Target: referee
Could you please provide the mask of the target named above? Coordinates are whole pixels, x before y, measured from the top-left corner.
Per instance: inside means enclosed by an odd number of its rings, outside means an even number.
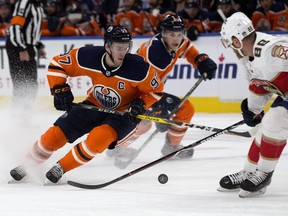
[[[40,42],[41,30],[41,25],[43,17],[43,5],[40,0],[18,0],[15,5],[10,25],[6,42],[6,49],[8,56],[10,72],[13,85],[13,97],[12,102],[14,111],[16,111],[16,115],[22,119],[27,120],[31,119],[33,104],[38,90],[37,73],[37,66],[36,55],[44,58],[46,57],[46,53],[44,49],[44,45]]]

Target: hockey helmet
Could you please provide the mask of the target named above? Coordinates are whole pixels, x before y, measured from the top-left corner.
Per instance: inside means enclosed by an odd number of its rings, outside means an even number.
[[[225,48],[230,47],[231,47],[235,49],[237,48],[233,47],[232,37],[236,37],[242,44],[242,40],[253,32],[255,31],[252,22],[244,13],[240,12],[236,12],[229,17],[227,19],[222,25],[222,27],[220,32],[221,36],[221,41]]]
[[[185,25],[183,19],[178,15],[167,15],[164,20],[160,23],[160,27],[163,32],[163,30],[178,31],[185,30]]]
[[[105,43],[110,42],[130,43],[132,40],[131,34],[129,32],[124,26],[118,25],[119,26],[110,25],[106,30],[106,32],[104,34],[104,41]]]

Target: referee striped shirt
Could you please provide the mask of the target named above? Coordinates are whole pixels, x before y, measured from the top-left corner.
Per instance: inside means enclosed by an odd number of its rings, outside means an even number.
[[[11,42],[14,46],[19,48],[19,50],[25,50],[27,45],[36,45],[40,41],[41,31],[41,25],[43,17],[44,9],[43,11],[43,6],[40,0],[18,0],[15,5],[15,10],[14,8],[13,16],[10,23],[9,32],[9,38]]]

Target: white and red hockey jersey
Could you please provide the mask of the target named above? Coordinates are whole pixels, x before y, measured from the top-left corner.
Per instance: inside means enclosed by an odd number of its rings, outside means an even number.
[[[288,101],[288,37],[283,37],[275,36],[260,32],[256,32],[256,36],[257,35],[253,50],[254,50],[254,57],[243,57],[240,61],[242,64],[244,70],[246,70],[246,74],[249,81],[249,87],[250,93],[248,98],[248,102],[249,110],[257,114],[261,112],[264,108],[270,98],[275,94],[280,95],[284,100]]]

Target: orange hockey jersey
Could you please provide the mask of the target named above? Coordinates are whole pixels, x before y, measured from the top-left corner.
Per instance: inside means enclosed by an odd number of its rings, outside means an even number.
[[[143,43],[137,51],[138,55],[142,56],[145,60],[147,62],[156,69],[162,81],[167,75],[168,75],[179,58],[184,58],[195,67],[197,67],[194,62],[195,57],[199,54],[199,52],[190,40],[186,38],[182,40],[181,44],[178,50],[174,53],[168,53],[168,52],[164,44],[163,45],[161,34],[157,34],[147,42]]]
[[[288,29],[288,8],[286,5],[279,2],[275,2],[267,13],[265,13],[263,8],[262,7],[258,7],[255,11],[252,16],[252,22],[256,29],[256,30],[261,31],[287,31]]]
[[[54,86],[66,83],[68,77],[86,76],[91,77],[92,85],[87,92],[88,95],[87,100],[99,107],[120,110],[124,110],[128,108],[130,102],[139,97],[144,101],[147,109],[154,103],[158,101],[161,97],[163,89],[163,85],[154,69],[140,57],[134,54],[127,54],[122,65],[115,69],[108,69],[105,65],[104,60],[106,52],[103,46],[91,46],[74,49],[67,53],[56,56],[53,58],[49,65],[47,75],[50,88],[53,88]]]

